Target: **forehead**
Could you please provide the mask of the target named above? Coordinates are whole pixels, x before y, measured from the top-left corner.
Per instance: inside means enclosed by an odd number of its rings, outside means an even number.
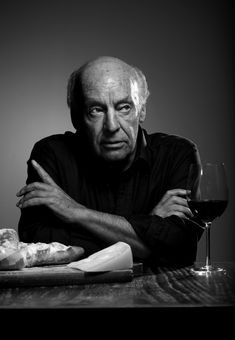
[[[132,74],[128,69],[121,67],[117,65],[100,65],[100,67],[93,67],[86,69],[82,77],[82,82],[83,92],[86,98],[89,97],[100,97],[111,94],[116,97],[131,96],[133,90],[133,86],[136,87],[137,83]]]

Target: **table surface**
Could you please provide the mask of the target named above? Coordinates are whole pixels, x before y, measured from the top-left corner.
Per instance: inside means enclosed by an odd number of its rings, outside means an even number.
[[[173,268],[158,268],[157,273],[146,273],[142,275],[136,276],[130,282],[108,283],[96,283],[80,285],[72,285],[44,287],[32,287],[2,288],[0,291],[0,309],[5,311],[11,309],[96,309],[136,309],[140,308],[149,309],[155,309],[195,307],[231,308],[235,306],[235,262],[223,262],[218,264],[226,269],[226,274],[218,273],[210,275],[199,276],[194,274],[189,267],[177,269]]]

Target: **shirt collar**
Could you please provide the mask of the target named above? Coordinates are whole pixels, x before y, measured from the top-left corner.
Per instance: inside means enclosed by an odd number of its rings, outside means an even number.
[[[149,167],[150,167],[150,158],[147,141],[147,133],[143,128],[139,127],[139,130],[137,138],[137,148],[135,157],[134,162],[141,162]]]

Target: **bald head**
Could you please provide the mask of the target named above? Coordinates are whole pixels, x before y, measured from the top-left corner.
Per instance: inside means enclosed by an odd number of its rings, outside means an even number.
[[[137,68],[117,58],[108,56],[103,56],[89,61],[83,65],[77,70],[72,73],[69,79],[67,95],[67,103],[70,108],[72,121],[75,128],[77,128],[79,124],[78,112],[81,112],[83,101],[83,95],[84,91],[88,91],[93,88],[98,87],[116,86],[117,82],[120,86],[125,86],[129,83],[133,92],[133,95],[140,106],[145,105],[149,94],[147,83],[144,74]]]
[[[109,70],[115,70],[118,72],[125,72],[129,74],[129,76],[132,72],[133,67],[129,65],[123,61],[117,58],[108,56],[102,56],[95,59],[89,61],[83,65],[80,69],[83,73],[88,72],[91,70],[91,72],[101,71],[103,73],[107,73],[111,71]]]
[[[121,76],[124,78],[132,78],[138,80],[138,76],[134,68],[123,61],[117,58],[111,57],[99,57],[87,63],[82,67],[81,71],[82,78],[86,77],[88,74],[97,75],[97,77],[101,77],[105,78],[110,76],[110,74],[114,75],[116,74]]]
[[[138,82],[138,80],[134,69],[124,62],[116,58],[110,57],[100,57],[86,64],[82,70],[80,78],[82,83],[83,88],[89,88],[94,87],[97,85],[102,86],[102,84],[105,86],[109,84],[111,86],[117,81],[121,84],[127,82],[134,81]]]

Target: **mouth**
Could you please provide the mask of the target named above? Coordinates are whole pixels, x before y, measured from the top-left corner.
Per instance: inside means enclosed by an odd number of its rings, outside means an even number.
[[[118,149],[122,148],[125,142],[121,141],[103,141],[102,144],[103,147],[107,149]]]

